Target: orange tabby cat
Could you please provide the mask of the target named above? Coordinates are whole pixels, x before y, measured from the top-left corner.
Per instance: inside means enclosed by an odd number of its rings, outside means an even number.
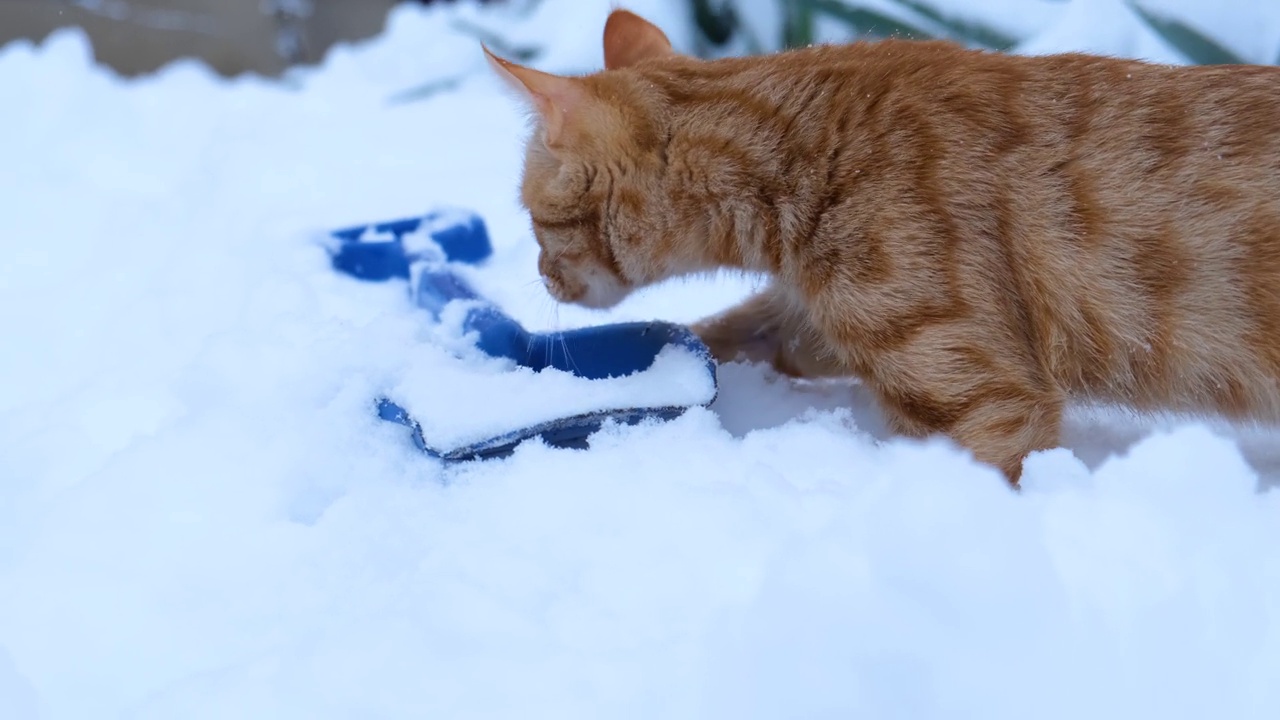
[[[633,289],[675,276],[726,267],[768,273],[771,287],[746,303],[694,327],[719,359],[761,359],[792,375],[858,375],[875,392],[897,431],[916,436],[943,432],[1017,482],[1026,453],[1056,445],[1065,401],[1073,398],[1123,403],[1137,409],[1218,413],[1236,419],[1280,420],[1280,67],[1171,67],[1075,54],[1027,57],[968,50],[947,42],[886,41],[806,48],[767,56],[705,61],[675,53],[661,29],[622,9],[610,16],[604,31],[605,70],[579,78],[547,74],[489,56],[497,68],[537,109],[538,131],[528,145],[522,195],[542,250],[538,266],[550,293],[560,301],[600,308],[614,305]]]

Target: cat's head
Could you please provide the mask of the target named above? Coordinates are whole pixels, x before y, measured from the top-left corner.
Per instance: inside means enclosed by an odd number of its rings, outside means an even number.
[[[626,10],[613,10],[604,28],[605,71],[579,77],[548,74],[498,58],[484,48],[495,70],[530,103],[538,123],[527,145],[520,199],[529,213],[540,250],[538,268],[549,293],[559,301],[597,308],[613,307],[635,289],[695,268],[682,267],[670,244],[674,241],[663,182],[666,160],[667,120],[662,97],[634,69],[635,65],[676,55],[666,35],[658,27]]]

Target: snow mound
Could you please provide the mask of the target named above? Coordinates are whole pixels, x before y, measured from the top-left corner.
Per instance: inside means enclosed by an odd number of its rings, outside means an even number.
[[[467,277],[532,330],[649,318],[688,322],[750,293],[758,278],[722,276],[672,283],[638,295],[610,314],[555,306],[536,278],[536,249],[516,199],[525,119],[455,20],[487,23],[555,48],[536,62],[550,70],[599,66],[598,26],[612,3],[544,0],[528,18],[449,4],[398,9],[385,39],[337,51],[325,67],[280,82],[221,81],[191,63],[127,84],[96,68],[79,32],[0,50],[0,104],[7,109],[0,173],[0,544],[0,718],[685,718],[872,717],[881,718],[1280,717],[1280,500],[1273,489],[1280,460],[1278,433],[1084,410],[1070,417],[1063,447],[1030,458],[1021,494],[949,443],[894,439],[859,384],[793,382],[744,364],[722,367],[719,400],[670,422],[606,428],[584,452],[527,443],[506,459],[444,469],[416,452],[401,428],[373,416],[373,397],[458,372],[401,285],[362,283],[333,273],[314,233],[447,204],[482,213],[496,245],[493,260]],[[691,32],[678,0],[650,0],[633,7],[666,19],[677,40]],[[1090,48],[1099,29],[1079,26],[1052,42]],[[436,93],[410,100],[404,92],[439,80]],[[555,401],[565,409],[580,390],[566,387]],[[1246,31],[1222,21],[1214,33]]]

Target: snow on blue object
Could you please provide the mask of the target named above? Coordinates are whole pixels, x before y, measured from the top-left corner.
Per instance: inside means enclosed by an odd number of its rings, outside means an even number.
[[[524,425],[458,444],[455,438],[433,438],[403,405],[383,396],[376,401],[379,418],[409,427],[416,446],[432,457],[452,461],[508,456],[520,442],[536,437],[558,447],[585,447],[587,438],[609,421],[631,425],[647,419],[674,419],[692,406],[709,404],[715,397],[716,366],[704,344],[686,326],[658,321],[621,323],[566,331],[531,333],[479,293],[450,266],[455,263],[479,265],[493,253],[486,226],[480,217],[466,210],[444,209],[422,216],[340,229],[331,233],[339,243],[331,249],[332,266],[338,271],[366,281],[409,280],[413,301],[440,323],[447,308],[456,301],[468,304],[460,330],[475,341],[475,346],[486,355],[513,361],[516,366],[537,372],[553,369],[587,380],[602,381],[631,376],[649,370],[666,348],[684,349],[702,359],[711,391],[689,403],[636,403],[634,407],[604,407]]]

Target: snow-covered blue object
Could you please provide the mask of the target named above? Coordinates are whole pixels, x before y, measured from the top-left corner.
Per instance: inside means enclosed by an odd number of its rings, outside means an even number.
[[[449,208],[419,217],[345,228],[331,233],[338,243],[330,250],[334,269],[367,281],[410,280],[412,299],[438,322],[449,303],[463,300],[470,306],[462,326],[464,333],[474,333],[477,348],[490,356],[507,358],[534,371],[553,368],[590,380],[604,380],[646,371],[665,348],[675,345],[703,356],[713,389],[717,367],[703,343],[685,326],[658,321],[624,323],[548,333],[532,333],[480,295],[453,269],[454,263],[480,264],[493,253],[485,223],[476,214]],[[690,406],[672,405],[607,409],[567,416],[525,427],[516,427],[459,447],[446,447],[424,436],[422,427],[401,405],[388,398],[378,398],[377,409],[380,418],[410,427],[415,444],[428,455],[448,461],[502,456],[510,453],[520,442],[535,437],[560,447],[584,447],[588,436],[610,420],[630,425],[648,418],[670,419],[681,415]]]

